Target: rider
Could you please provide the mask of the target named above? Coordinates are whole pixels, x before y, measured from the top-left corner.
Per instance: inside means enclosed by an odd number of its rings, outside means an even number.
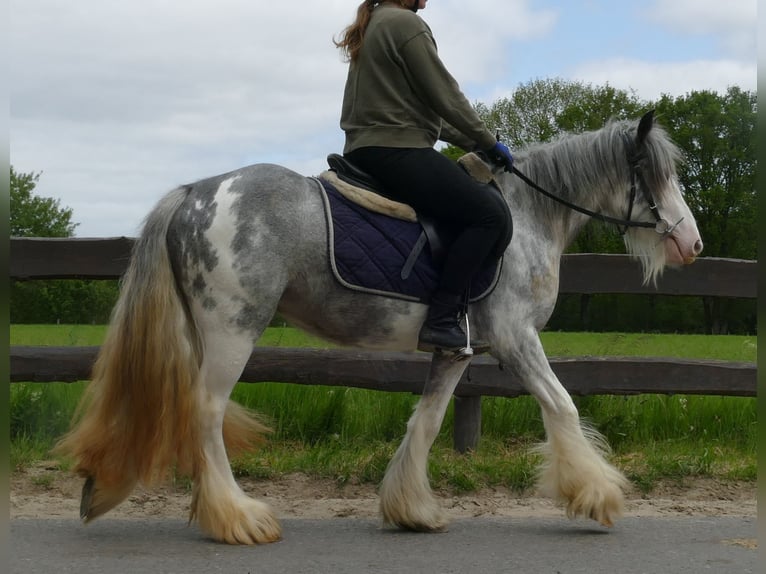
[[[441,277],[419,336],[418,347],[423,350],[440,349],[454,351],[466,347],[466,335],[459,322],[471,280],[486,262],[500,258],[512,237],[511,214],[500,193],[491,186],[477,182],[453,161],[433,148],[439,138],[465,150],[484,150],[494,162],[510,170],[513,162],[511,151],[488,130],[441,61],[430,28],[415,12],[426,7],[427,0],[364,0],[358,7],[355,21],[343,31],[341,39],[335,43],[349,63],[340,123],[345,133],[344,155],[353,163],[380,181],[395,199],[411,205],[418,212],[457,230],[456,238],[449,248]],[[484,341],[471,340],[472,347],[485,347]]]

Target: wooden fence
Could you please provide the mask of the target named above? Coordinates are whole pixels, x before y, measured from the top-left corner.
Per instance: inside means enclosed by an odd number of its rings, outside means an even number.
[[[756,367],[754,363],[666,358],[589,357],[549,358],[551,366],[568,391],[574,395],[659,393],[756,396]],[[257,347],[253,352],[241,378],[242,382],[253,383],[271,381],[313,385],[344,386],[398,392],[421,393],[428,370],[430,355],[419,353],[367,352],[344,349],[304,349]],[[655,288],[641,285],[640,266],[625,255],[576,254],[563,256],[560,293],[635,293],[756,298],[756,261],[702,258],[691,266],[668,270]],[[10,278],[22,280],[45,279],[115,279],[125,270],[133,242],[131,238],[11,238]],[[526,393],[522,386],[491,357],[479,356],[472,361],[455,392],[455,448],[461,452],[476,447],[479,439],[482,396],[515,397]],[[98,347],[17,347],[10,349],[11,381],[68,382],[88,379]]]

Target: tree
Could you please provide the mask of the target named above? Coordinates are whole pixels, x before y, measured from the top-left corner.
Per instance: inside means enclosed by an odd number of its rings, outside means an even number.
[[[636,118],[646,111],[648,104],[637,97],[634,92],[617,89],[607,84],[603,86],[588,86],[583,88],[578,100],[565,107],[559,114],[556,122],[559,129],[570,132],[581,132],[599,129],[612,120],[631,120]]]
[[[501,98],[489,106],[477,103],[476,110],[490,128],[499,132],[501,138],[513,149],[523,148],[533,143],[550,141],[564,132],[581,132],[600,128],[611,119],[635,118],[646,104],[638,99],[635,94],[606,85],[596,87],[585,83],[554,78],[550,79],[538,79],[519,86],[509,98]]]
[[[68,237],[72,236],[77,225],[71,221],[73,211],[69,208],[62,208],[58,199],[37,196],[33,193],[41,173],[17,173],[11,165],[10,170],[10,236],[27,237]]]
[[[755,182],[757,162],[756,148],[757,99],[755,94],[731,86],[724,95],[708,91],[696,91],[677,99],[666,95],[657,103],[657,111],[675,142],[683,149],[686,160],[679,170],[679,179],[698,224],[705,246],[704,256],[757,259],[757,195]],[[704,299],[706,330],[713,333],[725,333],[732,329],[731,320],[743,322],[752,329],[755,324],[754,303],[708,297]]]
[[[561,132],[559,118],[562,112],[583,99],[583,93],[589,88],[584,83],[558,79],[538,79],[519,86],[509,98],[501,98],[488,107],[482,104],[477,104],[477,111],[491,129],[499,132],[501,138],[513,149],[522,148],[532,143],[549,141]]]
[[[104,323],[108,321],[110,311],[117,297],[117,282],[111,281],[56,280],[41,281],[12,281],[10,295],[10,318],[12,323],[49,323],[53,322],[76,323]],[[10,166],[10,226],[11,236],[22,237],[71,237],[77,224],[72,222],[73,210],[60,206],[60,200],[35,195],[34,190],[40,177],[40,173],[18,173]]]
[[[756,136],[757,102],[755,94],[731,86],[723,96],[711,91],[693,92],[680,98],[665,96],[657,103],[657,112],[673,139],[684,151],[685,161],[679,168],[679,178],[688,202],[694,213],[705,243],[705,254],[709,256],[755,259],[757,255],[756,242],[757,232],[756,205]]]

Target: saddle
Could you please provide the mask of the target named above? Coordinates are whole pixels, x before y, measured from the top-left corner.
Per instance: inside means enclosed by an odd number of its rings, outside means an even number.
[[[446,255],[448,246],[451,240],[447,231],[441,232],[433,221],[417,214],[411,206],[391,199],[382,184],[339,154],[329,154],[327,160],[330,170],[321,175],[334,184],[340,193],[346,198],[371,211],[404,220],[419,223],[422,231],[406,261],[401,273],[403,279],[407,278],[420,254],[426,245],[430,247],[432,258],[438,264],[442,263]]]
[[[333,275],[339,284],[356,291],[425,303],[429,302],[438,285],[444,260],[457,231],[442,223],[438,225],[419,214],[409,205],[393,200],[382,184],[340,155],[332,154],[327,158],[330,169],[321,173],[316,179],[323,200],[328,230],[328,256]],[[492,292],[500,276],[501,260],[486,264],[471,283],[468,296],[470,302],[478,301]],[[491,170],[479,157],[469,154],[458,162],[480,182],[483,174],[485,184],[492,180]]]
[[[449,246],[453,239],[452,232],[428,218],[416,213],[412,207],[392,199],[386,191],[385,186],[373,177],[356,166],[340,154],[329,154],[327,160],[330,169],[322,173],[320,177],[332,183],[341,194],[351,201],[371,211],[407,221],[420,223],[422,231],[412,250],[402,271],[402,278],[406,279],[424,247],[428,245],[435,264],[441,264],[446,256]],[[458,160],[459,165],[470,175],[483,183],[497,184],[489,167],[475,153],[467,153]]]

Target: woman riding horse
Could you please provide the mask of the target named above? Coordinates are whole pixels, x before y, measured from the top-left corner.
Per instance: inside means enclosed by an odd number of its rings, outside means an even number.
[[[356,19],[344,32],[342,39],[336,43],[350,64],[346,83],[340,124],[345,133],[344,155],[353,163],[380,181],[394,199],[411,205],[418,213],[456,230],[456,237],[448,250],[439,283],[418,339],[418,349],[455,351],[468,346],[479,349],[488,347],[484,341],[468,341],[459,323],[471,280],[488,261],[500,258],[512,238],[511,210],[495,188],[476,181],[434,147],[438,138],[467,150],[479,149],[510,171],[513,160],[509,149],[488,130],[441,61],[430,28],[415,12],[425,7],[428,0],[366,0],[358,7]]]

